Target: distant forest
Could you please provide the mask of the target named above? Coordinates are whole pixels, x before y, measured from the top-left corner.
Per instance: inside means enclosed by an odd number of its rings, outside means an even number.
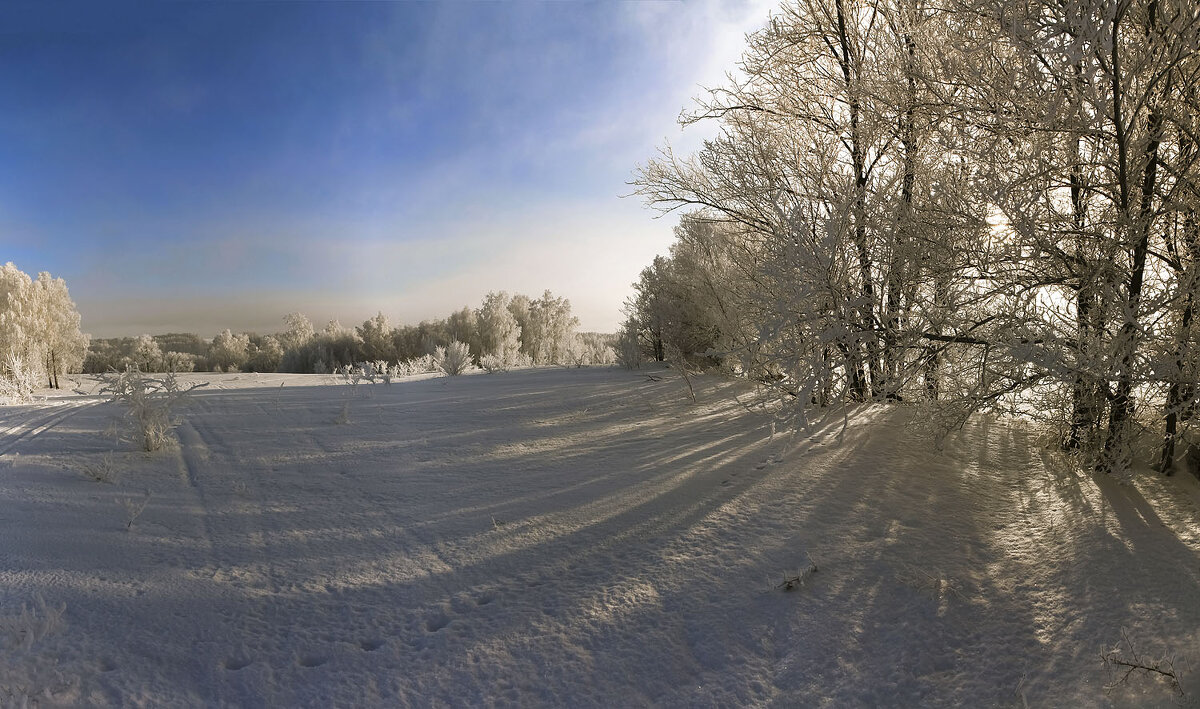
[[[458,341],[468,346],[472,360],[478,364],[495,364],[488,369],[537,364],[585,365],[613,363],[612,335],[577,332],[578,320],[572,315],[570,302],[547,291],[536,300],[520,294],[490,293],[477,309],[466,307],[441,320],[427,320],[415,325],[393,326],[382,312],[356,327],[344,327],[335,319],[318,331],[303,314],[295,313],[283,317],[283,330],[272,334],[235,333],[227,329],[208,340],[195,333],[175,333],[91,340],[82,368],[85,373],[99,373],[134,366],[144,372],[177,371],[328,373],[347,365],[365,362],[400,362],[420,360]]]

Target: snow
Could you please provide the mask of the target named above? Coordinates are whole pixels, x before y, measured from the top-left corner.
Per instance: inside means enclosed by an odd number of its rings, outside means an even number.
[[[979,417],[934,450],[915,410],[881,405],[860,408],[789,434],[737,403],[743,383],[697,378],[698,405],[686,400],[680,380],[607,369],[532,369],[494,375],[422,378],[352,390],[331,377],[295,375],[189,375],[210,385],[193,393],[174,451],[144,454],[108,434],[117,409],[94,396],[66,393],[0,412],[0,705],[29,698],[43,706],[881,706],[1195,706],[1200,689],[1200,490],[1193,479],[1139,475],[1129,484],[1072,470],[1023,426]],[[1125,637],[1143,659],[1173,658],[1184,696],[1160,678],[1136,674],[1117,687],[1100,657]],[[83,474],[107,458],[120,475],[109,485]],[[141,501],[146,509],[132,521],[120,500]],[[787,592],[778,585],[796,575],[799,587]],[[348,401],[349,424],[335,425]]]

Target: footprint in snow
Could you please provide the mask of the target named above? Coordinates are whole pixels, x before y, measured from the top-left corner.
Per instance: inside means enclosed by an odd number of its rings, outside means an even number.
[[[300,656],[297,661],[300,667],[313,668],[326,664],[329,660],[328,656],[316,654]]]
[[[362,640],[359,645],[363,651],[370,652],[374,652],[383,646],[384,641],[375,637],[370,639]]]
[[[235,657],[233,658],[228,658],[224,661],[223,665],[226,670],[237,671],[242,669],[250,665],[253,662],[247,658],[241,658]]]
[[[449,625],[450,619],[445,613],[439,613],[426,621],[426,630],[431,633],[437,632]]]

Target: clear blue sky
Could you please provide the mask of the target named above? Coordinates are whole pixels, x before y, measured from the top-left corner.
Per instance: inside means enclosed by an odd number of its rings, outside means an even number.
[[[770,2],[332,3],[315,2],[0,4],[0,261],[66,278],[89,332],[99,336],[185,330],[211,336],[219,327],[273,332],[286,312],[300,310],[319,324],[333,316],[353,325],[380,310],[399,323],[440,316],[500,289],[536,294],[547,287],[571,299],[585,329],[612,330],[638,271],[670,243],[672,220],[657,220],[634,198],[622,199],[633,169],[666,141],[685,148],[699,139],[673,122],[701,85],[717,84],[739,56],[744,33],[765,22]]]

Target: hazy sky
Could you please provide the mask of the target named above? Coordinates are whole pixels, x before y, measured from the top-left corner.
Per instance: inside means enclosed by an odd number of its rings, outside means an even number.
[[[278,330],[284,313],[301,310],[319,324],[334,316],[352,325],[381,310],[397,323],[439,317],[501,289],[536,295],[547,288],[570,299],[585,329],[613,331],[630,284],[652,257],[669,246],[674,219],[658,219],[628,192],[632,171],[668,139],[675,147],[694,147],[705,132],[682,131],[674,121],[702,85],[718,84],[740,55],[744,33],[764,23],[772,2],[332,3],[305,2],[0,5],[0,261],[65,278],[83,317],[84,330],[98,336],[176,331]]]

